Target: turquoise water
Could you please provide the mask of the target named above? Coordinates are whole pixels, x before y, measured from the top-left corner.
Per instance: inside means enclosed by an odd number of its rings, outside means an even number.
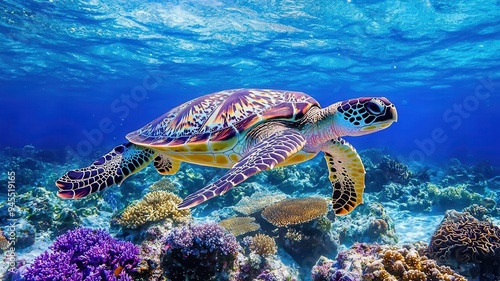
[[[3,232],[8,233],[9,171],[16,174],[13,183],[17,196],[16,218],[24,218],[23,228],[36,232],[36,241],[15,248],[20,261],[28,265],[58,236],[76,226],[104,228],[120,239],[129,239],[138,245],[143,242],[137,233],[131,234],[112,223],[130,202],[141,199],[150,184],[161,179],[152,167],[89,201],[76,203],[57,199],[54,181],[68,170],[86,166],[117,145],[126,142],[124,135],[141,127],[173,107],[204,94],[235,88],[283,89],[304,92],[312,96],[324,107],[349,98],[385,96],[397,106],[399,120],[386,130],[362,137],[345,137],[361,154],[368,172],[366,207],[372,202],[381,202],[394,222],[399,242],[427,242],[448,209],[462,209],[473,204],[488,206],[485,197],[497,203],[500,158],[498,126],[500,79],[500,5],[498,1],[215,1],[54,1],[23,1],[5,0],[0,3],[0,131],[0,161],[3,173],[0,213]],[[218,221],[233,215],[232,207],[254,192],[279,191],[290,197],[331,196],[326,167],[320,157],[291,169],[289,187],[268,180],[266,175],[260,176],[245,189],[238,189],[193,212],[194,221]],[[224,171],[184,165],[179,174],[171,177],[179,189],[176,193],[182,198],[222,175]],[[406,165],[415,175],[427,168],[430,179],[418,178],[411,182],[380,181],[379,167],[382,155]],[[82,210],[95,205],[96,201],[103,202],[97,210],[77,213],[78,220],[65,226],[44,225],[39,221],[65,210]],[[461,195],[456,206],[437,196],[427,184],[436,185],[438,189],[455,188],[479,195]],[[311,266],[303,263],[278,243],[282,260],[295,258],[301,279],[308,280]],[[353,234],[340,248],[349,248],[353,242],[372,242]],[[28,198],[37,198],[49,208],[33,207]],[[498,221],[498,209],[495,204],[490,213],[492,221]],[[362,211],[350,223],[363,220]],[[336,258],[333,250],[328,258]],[[405,190],[405,195],[393,190]]]

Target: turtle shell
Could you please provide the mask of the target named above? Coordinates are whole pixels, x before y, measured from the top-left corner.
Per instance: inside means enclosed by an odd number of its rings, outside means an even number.
[[[177,152],[202,152],[207,150],[206,145],[210,142],[210,150],[214,152],[230,148],[232,143],[247,132],[251,128],[261,122],[273,119],[286,120],[292,122],[299,121],[312,106],[320,106],[317,101],[305,93],[297,92],[274,90],[244,89],[234,89],[208,94],[192,100],[172,109],[140,129],[130,133],[125,137],[130,141],[136,144],[175,152],[175,147],[184,147]],[[197,150],[193,148],[201,147]]]

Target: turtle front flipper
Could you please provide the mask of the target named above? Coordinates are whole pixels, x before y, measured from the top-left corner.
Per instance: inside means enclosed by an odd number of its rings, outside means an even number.
[[[329,171],[329,176],[333,189],[333,209],[336,215],[345,215],[351,212],[358,205],[363,203],[363,194],[365,186],[365,170],[360,157],[353,147],[343,139],[339,138],[325,143],[322,148]]]
[[[198,205],[216,196],[221,195],[248,178],[262,171],[271,169],[280,163],[285,162],[287,158],[301,150],[306,142],[304,136],[296,130],[287,128],[271,134],[249,149],[249,152],[224,175],[219,179],[198,191],[187,196],[178,206],[179,209],[187,209]]]
[[[110,152],[103,156],[88,167],[70,171],[56,181],[56,185],[59,189],[57,196],[66,199],[78,199],[104,189],[115,184],[119,185],[129,176],[139,171],[152,161],[156,154],[152,149],[147,148],[130,143],[126,143],[116,147]]]

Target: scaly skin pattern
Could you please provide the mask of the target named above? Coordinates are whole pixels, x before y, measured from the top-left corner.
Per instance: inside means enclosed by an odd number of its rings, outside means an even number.
[[[294,123],[301,119],[311,107],[319,107],[319,103],[311,97],[303,93],[297,92],[273,90],[239,89],[219,92],[203,96],[185,103],[169,111],[142,128],[127,135],[127,139],[135,144],[147,146],[159,151],[178,161],[222,168],[230,168],[236,164],[247,150],[246,135],[256,125],[266,121],[279,120]],[[295,163],[300,159],[310,159],[305,154],[290,162]]]
[[[125,178],[139,171],[151,162],[157,153],[154,150],[136,145],[131,143],[127,143],[116,147],[110,152],[94,162],[90,166],[68,172],[55,183],[59,189],[58,196],[67,199],[76,199],[81,198],[102,190],[111,185],[120,185]]]

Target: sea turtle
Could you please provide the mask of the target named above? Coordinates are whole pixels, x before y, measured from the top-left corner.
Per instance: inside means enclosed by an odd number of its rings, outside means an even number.
[[[311,159],[322,150],[329,170],[329,178],[333,186],[333,209],[337,215],[347,214],[362,202],[365,170],[360,158],[353,147],[340,137],[364,135],[384,129],[397,120],[397,110],[390,101],[382,97],[352,99],[335,103],[322,109],[317,101],[305,93],[292,91],[253,89],[235,89],[213,93],[194,99],[174,108],[143,127],[127,135],[128,143],[120,145],[87,167],[70,171],[56,181],[59,197],[71,199],[81,198],[115,184],[121,184],[126,178],[142,169],[152,161],[158,172],[163,175],[171,175],[177,172],[182,162],[229,169],[226,174],[196,192],[189,195],[178,205],[179,209],[191,208],[209,199],[225,193],[254,174],[277,167],[299,163]]]

